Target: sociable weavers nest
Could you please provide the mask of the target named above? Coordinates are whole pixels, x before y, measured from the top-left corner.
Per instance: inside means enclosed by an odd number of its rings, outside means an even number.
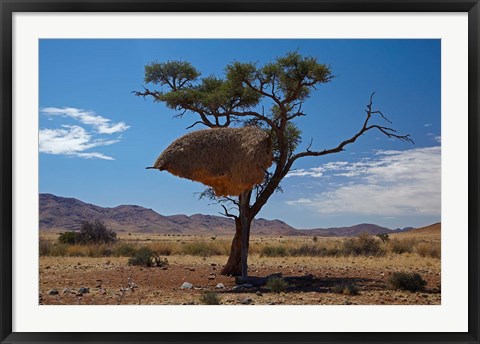
[[[262,182],[267,168],[271,166],[273,158],[272,153],[272,143],[268,133],[256,127],[244,127],[242,128],[217,128],[195,131],[182,136],[169,145],[160,155],[155,162],[153,168],[167,171],[177,176],[200,182],[213,188],[216,196],[236,196]]]

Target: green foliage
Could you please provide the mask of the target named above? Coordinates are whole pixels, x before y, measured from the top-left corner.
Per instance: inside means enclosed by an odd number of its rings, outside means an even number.
[[[156,253],[147,247],[142,247],[135,252],[132,258],[129,258],[128,265],[140,266],[153,267],[162,267],[168,265],[168,260],[160,258],[157,253]]]
[[[333,288],[333,292],[338,294],[349,295],[358,295],[359,293],[359,289],[357,285],[353,283],[342,283],[335,285]]]
[[[219,295],[217,293],[210,291],[205,291],[204,293],[203,291],[200,297],[200,301],[202,304],[209,305],[219,305],[221,302]]]
[[[382,248],[379,241],[374,237],[367,233],[362,233],[355,238],[345,239],[343,246],[343,252],[345,255],[360,256],[358,255],[371,256],[379,256],[384,254],[385,252]]]
[[[191,82],[197,79],[200,74],[190,63],[181,61],[169,61],[165,63],[152,63],[146,66],[145,67],[145,82],[148,83],[158,84],[162,86],[166,85],[175,90],[187,87],[191,87]]]
[[[285,246],[266,246],[262,248],[261,254],[262,256],[271,257],[284,257],[288,255],[287,250]]]
[[[288,284],[283,278],[277,277],[273,277],[268,279],[265,285],[266,288],[273,292],[277,293],[284,292],[288,286]]]
[[[390,276],[389,281],[393,288],[398,289],[411,291],[413,292],[423,290],[427,283],[421,276],[420,274],[416,273],[399,272],[395,272]]]
[[[70,231],[62,233],[61,233],[58,238],[59,243],[72,245],[78,242],[79,242],[80,234],[81,233]]]
[[[80,233],[79,234],[76,242],[85,244],[88,243],[107,243],[114,242],[117,240],[115,231],[110,230],[109,231],[103,221],[96,220],[92,223],[87,221],[83,223],[80,229]]]
[[[390,239],[389,235],[386,233],[382,233],[375,235],[380,239],[381,239],[383,243],[387,243]]]

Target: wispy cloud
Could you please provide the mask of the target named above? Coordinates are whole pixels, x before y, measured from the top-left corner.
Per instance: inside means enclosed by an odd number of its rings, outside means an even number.
[[[72,118],[76,120],[82,124],[92,128],[89,130],[80,125],[69,125],[63,124],[56,128],[43,128],[39,130],[39,151],[43,153],[90,159],[114,160],[114,158],[99,152],[89,151],[94,148],[111,145],[120,141],[119,137],[112,139],[107,139],[105,135],[110,138],[112,134],[123,132],[129,128],[124,122],[114,123],[109,119],[95,114],[93,111],[89,111],[73,108],[61,108],[49,107],[41,110],[41,113],[51,119],[56,116]]]
[[[423,127],[428,127],[432,125],[431,123],[427,123],[423,125],[425,126]]]
[[[112,123],[110,119],[97,115],[95,112],[81,109],[64,107],[66,108],[47,107],[41,110],[41,112],[48,116],[60,116],[69,117],[77,120],[83,124],[89,125],[93,127],[99,134],[112,134],[122,132],[130,128],[124,122]]]
[[[306,206],[322,214],[355,214],[388,216],[409,215],[440,215],[441,189],[441,148],[437,146],[401,151],[379,151],[372,158],[353,163],[337,162],[322,165],[317,168],[325,168],[325,174],[340,177],[349,177],[348,182],[331,186],[328,190],[320,192],[311,197],[305,197],[287,202],[288,204]]]

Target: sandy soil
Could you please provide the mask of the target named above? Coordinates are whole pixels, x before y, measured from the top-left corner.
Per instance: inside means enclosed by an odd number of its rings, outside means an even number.
[[[308,258],[297,257],[279,258],[270,258],[251,255],[249,262],[250,276],[267,276],[274,273],[280,273],[285,277],[294,277],[285,292],[275,293],[263,287],[238,288],[233,277],[220,276],[219,272],[227,257],[223,256],[206,257],[174,256],[168,257],[169,265],[165,268],[128,266],[128,258],[40,257],[39,303],[43,305],[128,304],[154,305],[161,304],[202,304],[200,300],[201,294],[207,290],[217,292],[222,304],[269,305],[284,304],[305,305],[365,305],[369,304],[384,305],[437,305],[441,303],[441,288],[440,259],[422,258],[413,254],[380,257]],[[417,272],[428,282],[425,291],[416,293],[391,289],[388,282],[389,276],[396,271]],[[347,282],[356,284],[360,291],[358,295],[346,295],[334,293],[334,286]],[[180,289],[184,281],[193,284],[192,289]],[[224,288],[215,288],[220,283],[224,284]]]

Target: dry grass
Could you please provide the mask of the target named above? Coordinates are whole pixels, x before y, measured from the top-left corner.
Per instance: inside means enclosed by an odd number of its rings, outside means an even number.
[[[430,237],[426,239],[422,236],[395,237],[387,243],[382,243],[380,239],[370,236],[361,236],[354,238],[320,238],[315,242],[309,237],[290,237],[286,238],[272,237],[258,237],[252,236],[250,243],[249,254],[265,257],[331,257],[335,258],[349,256],[380,257],[386,255],[402,255],[409,254],[424,258],[426,257],[439,259],[441,255],[440,239],[436,237]],[[110,244],[71,245],[57,243],[58,234],[52,233],[43,233],[40,239],[40,256],[77,256],[82,257],[121,256],[131,257],[140,247],[147,247],[161,256],[186,255],[206,257],[215,256],[226,256],[230,253],[231,238],[218,236],[214,241],[206,237],[193,236],[151,235],[122,235],[118,242]]]

